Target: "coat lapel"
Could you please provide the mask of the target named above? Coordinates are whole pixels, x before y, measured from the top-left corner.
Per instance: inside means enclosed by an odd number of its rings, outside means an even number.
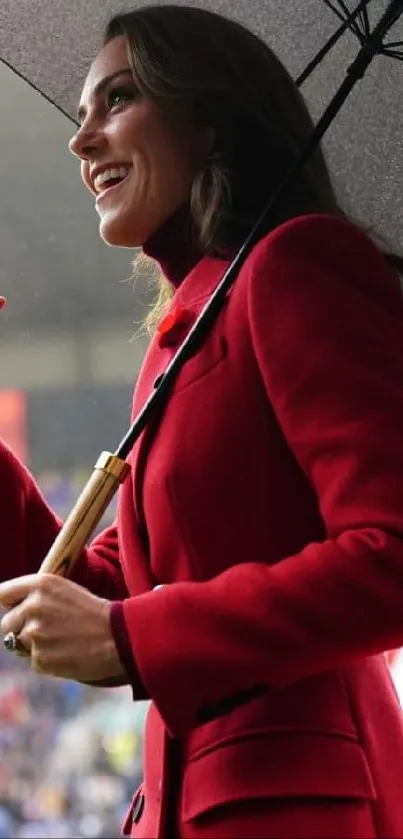
[[[225,270],[227,263],[223,261],[206,257],[201,260],[185,279],[175,294],[167,312],[160,323],[147,351],[136,386],[133,403],[132,422],[144,406],[147,400],[192,326],[205,303],[220,280]],[[148,568],[147,575],[150,589],[159,581],[151,579],[149,541],[143,503],[143,489],[148,455],[158,428],[163,419],[163,409],[156,412],[134,445],[130,458],[132,468],[131,489],[139,543]]]

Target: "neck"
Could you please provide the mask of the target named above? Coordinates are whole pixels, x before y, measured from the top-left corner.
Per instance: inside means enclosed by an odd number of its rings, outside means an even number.
[[[154,232],[143,246],[143,252],[158,262],[163,273],[174,288],[178,288],[187,275],[200,259],[202,255],[194,240],[192,229],[189,206],[186,204],[166,221]]]

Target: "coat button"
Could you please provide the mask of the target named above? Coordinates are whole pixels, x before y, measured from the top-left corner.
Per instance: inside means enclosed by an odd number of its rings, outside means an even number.
[[[144,807],[145,801],[145,797],[141,792],[137,798],[134,804],[132,814],[132,823],[137,824],[141,817]]]

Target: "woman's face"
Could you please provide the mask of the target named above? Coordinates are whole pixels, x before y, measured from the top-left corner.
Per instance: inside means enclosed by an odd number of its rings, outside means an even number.
[[[122,36],[112,40],[100,52],[91,67],[83,89],[79,109],[80,128],[70,142],[70,151],[81,159],[81,178],[95,198],[95,206],[100,218],[100,236],[107,244],[124,247],[139,247],[188,199],[192,181],[206,154],[206,140],[196,128],[182,125],[175,126],[162,115],[151,101],[140,94],[134,82],[129,60],[126,39]]]

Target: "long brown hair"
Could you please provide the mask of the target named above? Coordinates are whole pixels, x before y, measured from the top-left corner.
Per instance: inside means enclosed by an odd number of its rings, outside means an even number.
[[[114,16],[106,28],[104,43],[122,34],[127,39],[135,81],[141,93],[152,101],[168,119],[189,120],[200,126],[211,128],[215,138],[212,150],[194,180],[190,197],[190,211],[194,237],[201,253],[230,257],[241,244],[286,172],[305,145],[313,129],[313,124],[303,97],[291,77],[269,47],[249,30],[235,21],[201,8],[178,5],[152,5]],[[338,204],[322,149],[318,146],[291,189],[285,192],[281,201],[277,202],[268,225],[268,230],[289,218],[308,212],[323,212],[345,215]],[[159,299],[149,321],[159,316],[167,296],[166,285],[161,282]]]

